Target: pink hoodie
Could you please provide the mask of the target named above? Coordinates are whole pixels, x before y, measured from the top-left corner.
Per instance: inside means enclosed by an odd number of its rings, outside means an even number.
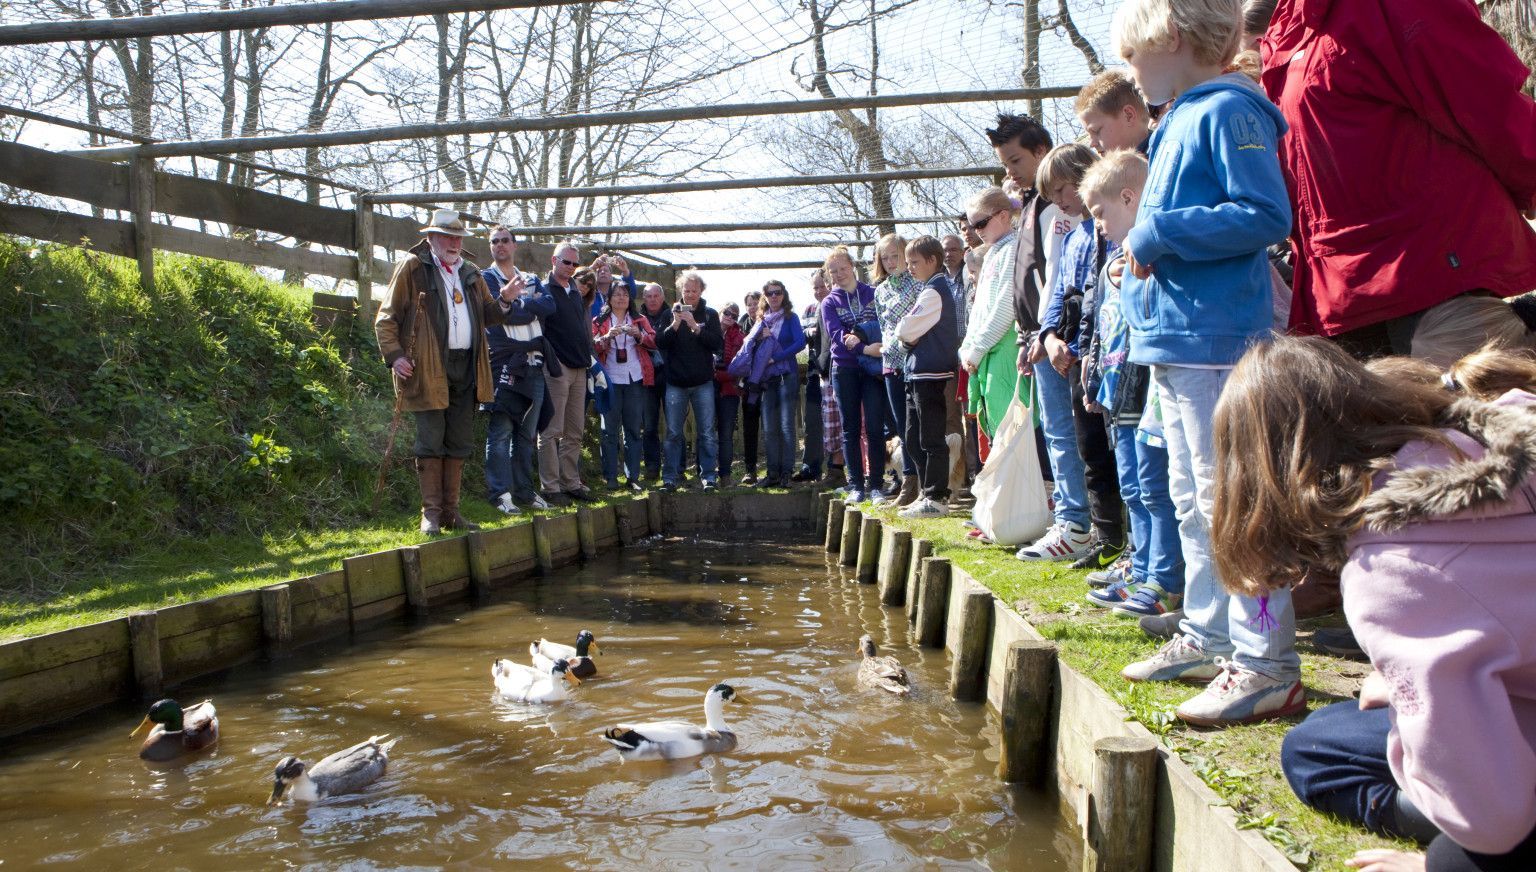
[[[1396,453],[1397,470],[1382,474],[1367,504],[1367,529],[1352,538],[1341,580],[1345,611],[1359,641],[1391,689],[1393,728],[1388,740],[1389,761],[1396,780],[1417,807],[1459,845],[1477,853],[1507,853],[1536,828],[1536,471],[1536,396],[1514,390],[1490,405],[1461,400],[1447,412],[1458,426],[1449,436],[1468,456],[1461,460],[1441,447],[1416,441]]]

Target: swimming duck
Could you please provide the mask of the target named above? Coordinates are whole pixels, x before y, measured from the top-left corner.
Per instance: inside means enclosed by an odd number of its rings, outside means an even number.
[[[581,681],[568,669],[568,661],[562,658],[552,662],[547,670],[541,670],[505,659],[494,661],[492,671],[493,679],[498,694],[514,701],[539,704],[559,702],[567,697],[566,682],[578,687]]]
[[[582,629],[578,635],[574,647],[552,642],[542,638],[535,643],[530,643],[530,655],[536,654],[550,661],[566,658],[572,671],[578,678],[585,679],[592,677],[597,672],[594,661],[589,654],[602,654],[591,630]],[[535,667],[541,663],[535,658]]]
[[[219,739],[219,726],[215,708],[209,699],[183,710],[174,699],[162,699],[151,706],[143,720],[130,736],[136,736],[147,727],[152,727],[138,754],[142,760],[166,762],[213,745]]]
[[[312,766],[293,756],[286,756],[275,768],[273,790],[268,805],[280,800],[286,791],[296,800],[312,802],[331,796],[360,790],[384,774],[387,764],[387,753],[398,740],[379,735],[328,756]]]
[[[657,722],[637,724],[621,724],[605,730],[604,739],[615,747],[624,760],[682,759],[709,753],[726,753],[736,749],[739,737],[724,723],[723,704],[728,701],[747,702],[728,685],[721,682],[710,689],[705,698],[706,725],[702,728],[683,722]]]
[[[856,678],[860,684],[867,687],[878,688],[897,695],[906,695],[910,693],[909,679],[905,669],[891,656],[878,657],[875,644],[870,636],[866,634],[859,639],[859,650],[863,656]]]

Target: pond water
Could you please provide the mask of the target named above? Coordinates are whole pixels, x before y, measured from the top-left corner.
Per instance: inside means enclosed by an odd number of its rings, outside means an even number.
[[[1051,801],[995,781],[997,720],[979,704],[955,704],[946,697],[946,655],[916,647],[901,610],[881,608],[873,586],[858,585],[816,546],[688,540],[643,544],[502,591],[490,606],[436,611],[426,623],[374,629],[345,644],[307,650],[279,664],[246,666],[176,689],[184,704],[212,697],[220,714],[222,738],[217,748],[178,765],[152,767],[137,759],[138,740],[128,738],[144,708],[115,705],[58,728],[9,741],[0,754],[0,859],[7,870],[48,864],[81,868],[435,868],[876,869],[983,868],[1050,871],[1081,865],[1077,840]],[[599,734],[612,723],[667,719],[703,723],[703,693],[723,680],[749,700],[724,712],[741,745],[728,755],[664,762],[624,762]],[[555,706],[503,702],[494,693],[489,665],[499,656],[526,662],[528,641],[543,637],[568,643],[585,627],[600,641],[599,673]],[[266,805],[277,760],[290,753],[310,762],[375,734],[398,736],[386,775],[362,792],[308,804]],[[915,692],[904,700],[856,685],[856,640],[866,631],[910,670]]]

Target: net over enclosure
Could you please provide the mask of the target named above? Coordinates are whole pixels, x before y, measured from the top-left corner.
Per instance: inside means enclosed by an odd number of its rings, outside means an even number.
[[[999,111],[1032,112],[1060,139],[1078,135],[1070,98],[1087,77],[1111,60],[1107,34],[1113,7],[1095,0],[959,3],[948,0],[625,0],[571,3],[554,0],[347,0],[243,5],[220,0],[16,0],[0,16],[0,138],[15,144],[0,153],[0,184],[8,189],[0,230],[138,256],[147,270],[153,248],[187,251],[267,266],[330,289],[375,280],[433,206],[457,208],[473,221],[505,223],[544,243],[566,235],[601,247],[622,248],[657,268],[745,260],[733,252],[760,244],[771,261],[810,262],[826,244],[865,242],[883,232],[948,232],[966,197],[993,181],[997,163],[982,132]]]

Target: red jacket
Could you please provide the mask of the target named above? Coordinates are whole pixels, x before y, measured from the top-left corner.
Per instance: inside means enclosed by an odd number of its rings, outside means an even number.
[[[1536,103],[1518,90],[1529,73],[1505,41],[1480,19],[1472,0],[1281,0],[1263,40],[1263,84],[1290,126],[1279,148],[1294,206],[1295,281],[1291,323],[1298,331],[1331,335],[1420,311],[1475,288],[1510,297],[1536,287],[1536,233],[1519,212],[1536,206]]]
[[[719,396],[732,397],[741,396],[735,379],[727,374],[726,369],[744,344],[745,333],[737,323],[726,327],[722,324],[724,347],[714,374]]]
[[[647,386],[654,385],[654,367],[650,352],[656,349],[655,333],[648,320],[642,315],[631,315],[631,323],[640,330],[641,334],[636,343],[638,350],[637,358],[642,372],[643,384]],[[608,353],[610,349],[610,339],[604,338],[613,325],[613,317],[610,313],[607,317],[596,318],[593,322],[594,350],[599,362],[606,364]]]

